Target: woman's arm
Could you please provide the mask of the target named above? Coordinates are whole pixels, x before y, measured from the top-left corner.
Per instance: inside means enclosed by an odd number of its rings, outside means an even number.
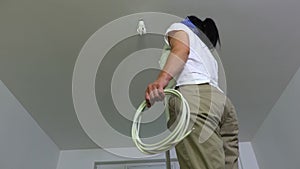
[[[170,80],[181,72],[188,58],[189,52],[190,52],[189,43],[189,38],[187,33],[183,31],[173,31],[168,34],[168,39],[171,49],[171,51],[169,55],[163,70],[161,70],[156,80],[148,85],[145,94],[145,99],[147,103],[147,107],[151,107],[152,103],[153,105],[155,101],[162,101],[164,98],[164,93],[163,89],[167,86]]]

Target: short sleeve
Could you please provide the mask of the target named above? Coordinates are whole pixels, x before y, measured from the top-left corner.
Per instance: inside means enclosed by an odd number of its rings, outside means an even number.
[[[199,44],[203,47],[207,47],[206,46],[202,41],[190,28],[185,25],[181,23],[173,23],[167,30],[164,37],[165,42],[169,47],[170,45],[168,41],[168,33],[172,31],[184,31],[188,34],[190,41],[190,45],[191,43],[197,41],[194,39],[198,39],[199,41],[198,40]]]
[[[170,46],[168,40],[168,33],[170,33],[172,31],[181,31],[179,30],[184,31],[188,34],[189,38],[190,36],[191,30],[186,26],[184,24],[180,23],[173,23],[167,30],[165,34],[164,39],[166,43],[166,44]]]

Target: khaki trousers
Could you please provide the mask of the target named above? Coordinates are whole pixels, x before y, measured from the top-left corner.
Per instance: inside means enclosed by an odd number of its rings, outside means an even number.
[[[230,100],[221,92],[218,89],[207,84],[202,84],[198,85],[188,85],[180,86],[178,89],[189,103],[191,117],[190,126],[193,130],[187,137],[175,146],[177,156],[181,169],[238,169],[238,158],[239,154],[238,141],[238,125],[236,111]],[[170,118],[168,122],[168,126],[171,131],[176,124],[176,118],[181,111],[181,101],[176,97],[171,97],[169,100],[169,108]]]

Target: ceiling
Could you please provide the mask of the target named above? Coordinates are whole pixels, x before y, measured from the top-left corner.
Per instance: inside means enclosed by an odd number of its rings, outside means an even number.
[[[202,17],[208,16],[214,18],[218,24],[222,43],[221,58],[226,73],[228,94],[234,103],[238,112],[240,127],[240,135],[241,141],[250,141],[262,123],[300,65],[299,49],[300,39],[300,26],[299,15],[300,0],[254,0],[250,1],[242,0],[208,0],[204,1],[192,0],[167,0],[157,1],[135,0],[86,1],[74,0],[47,0],[43,1],[35,0],[1,0],[0,5],[0,78],[43,129],[57,145],[61,149],[84,149],[98,147],[89,138],[82,129],[74,111],[72,96],[72,76],[75,63],[81,49],[90,36],[105,24],[123,16],[139,12],[163,12],[183,17],[192,14]],[[138,45],[139,37],[131,37],[127,42],[118,44],[108,55],[129,55],[131,51],[152,46],[159,48],[162,44],[161,37],[147,35],[144,40],[149,43]],[[138,76],[134,82],[140,88],[130,92],[132,103],[136,104],[142,96],[141,94],[148,79]],[[96,91],[99,104],[110,105],[109,101],[101,103],[101,95],[105,90],[97,86]],[[153,77],[154,71],[149,71],[144,74]],[[98,76],[95,85],[103,83]],[[136,83],[140,80],[144,83]]]

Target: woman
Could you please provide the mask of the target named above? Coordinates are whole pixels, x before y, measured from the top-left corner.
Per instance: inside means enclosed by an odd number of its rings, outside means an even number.
[[[148,85],[145,94],[147,105],[149,108],[156,101],[162,101],[164,97],[163,89],[167,86],[172,79],[176,79],[176,85],[175,89],[179,90],[189,103],[191,118],[191,125],[194,129],[185,139],[176,145],[176,151],[181,169],[238,169],[238,123],[235,109],[218,85],[218,65],[211,51],[220,43],[218,31],[215,23],[211,18],[207,18],[203,21],[194,16],[189,16],[181,22],[172,24],[167,30],[165,39],[167,44],[170,48],[170,52],[163,68],[154,82]],[[169,128],[176,124],[176,118],[180,112],[180,100],[173,97],[169,99],[169,105],[170,119],[168,123]]]

